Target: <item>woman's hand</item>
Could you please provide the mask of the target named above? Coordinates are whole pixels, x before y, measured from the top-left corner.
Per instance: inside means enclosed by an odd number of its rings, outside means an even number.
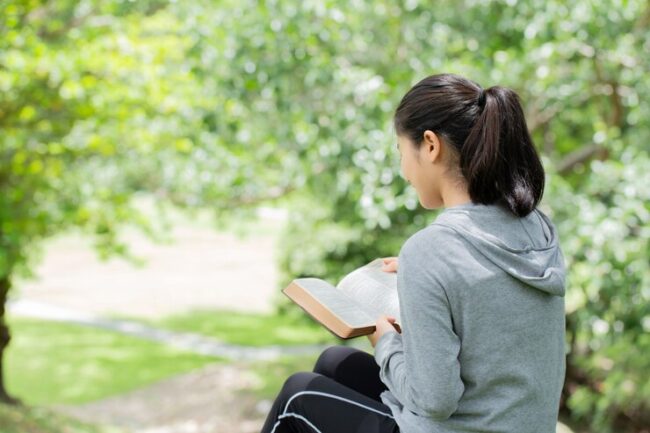
[[[399,325],[395,324],[396,319],[390,316],[382,315],[377,320],[375,325],[376,329],[374,333],[368,335],[369,340],[373,348],[374,348],[377,342],[385,333],[393,331],[400,332]]]
[[[386,272],[397,272],[398,264],[398,258],[396,257],[385,257],[387,258],[382,258],[383,262],[382,270]]]

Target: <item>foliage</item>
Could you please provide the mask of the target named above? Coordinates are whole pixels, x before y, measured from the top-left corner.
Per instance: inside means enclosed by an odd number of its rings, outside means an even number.
[[[568,383],[565,392],[569,408],[582,419],[590,419],[594,425],[616,425],[616,431],[624,431],[625,426],[635,426],[639,429],[650,424],[648,413],[648,401],[650,397],[650,362],[647,355],[650,351],[650,305],[647,301],[650,294],[650,272],[647,267],[650,254],[650,192],[647,187],[650,171],[650,159],[646,153],[637,153],[636,149],[627,149],[621,153],[620,160],[594,161],[591,165],[591,171],[585,175],[583,194],[577,196],[566,183],[558,179],[551,193],[556,204],[555,218],[565,238],[563,245],[570,273],[567,307],[568,338],[572,352],[568,364],[568,377],[576,382]],[[579,218],[574,217],[579,208]]]
[[[211,363],[224,361],[217,358],[193,354],[169,347],[163,344],[151,342],[105,330],[90,328],[78,325],[44,321],[32,319],[11,319],[10,323],[15,333],[14,339],[8,349],[6,360],[8,389],[27,404],[72,404],[83,403],[130,391],[169,377],[196,369]]]
[[[80,226],[95,234],[104,251],[123,252],[117,231],[122,224],[134,222],[146,228],[153,225],[131,206],[133,191],[153,191],[158,197],[188,206],[210,206],[219,217],[239,218],[248,214],[253,205],[291,194],[293,213],[286,233],[282,263],[286,279],[310,274],[335,280],[372,257],[395,255],[404,239],[434,218],[418,207],[414,191],[400,178],[390,117],[402,94],[416,81],[434,72],[457,72],[487,86],[498,84],[514,87],[523,100],[530,128],[544,158],[549,176],[543,207],[558,225],[570,272],[567,302],[569,368],[563,409],[573,416],[591,419],[596,432],[639,430],[650,407],[647,349],[649,324],[648,243],[648,146],[650,135],[650,83],[650,5],[642,0],[573,1],[483,0],[420,2],[309,0],[298,2],[238,0],[181,2],[73,1],[9,1],[0,3],[0,158],[0,272],[9,275],[31,257],[40,239],[71,225]]]
[[[183,144],[172,132],[175,124],[183,122],[182,116],[175,115],[174,100],[182,95],[191,101],[192,95],[187,94],[188,76],[179,62],[181,49],[187,43],[174,35],[165,37],[168,22],[157,18],[140,24],[138,7],[148,13],[155,8],[155,2],[139,2],[137,7],[127,2],[38,2],[8,1],[0,5],[0,86],[3,90],[0,99],[0,153],[3,163],[0,168],[0,277],[9,278],[15,271],[29,273],[29,259],[33,259],[42,239],[71,226],[83,229],[94,236],[98,250],[103,256],[116,253],[127,254],[126,246],[119,240],[119,228],[125,224],[134,224],[151,233],[155,224],[132,205],[134,187],[140,174],[141,162],[151,156],[171,152],[182,153]],[[179,93],[170,95],[169,88]]]

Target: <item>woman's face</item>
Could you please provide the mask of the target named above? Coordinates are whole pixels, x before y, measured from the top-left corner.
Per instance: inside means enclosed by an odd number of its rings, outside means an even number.
[[[440,192],[440,169],[436,163],[439,150],[433,147],[441,145],[434,136],[435,143],[427,139],[417,148],[408,137],[397,136],[398,148],[400,155],[400,166],[403,177],[415,188],[421,205],[427,209],[439,208],[443,204]]]

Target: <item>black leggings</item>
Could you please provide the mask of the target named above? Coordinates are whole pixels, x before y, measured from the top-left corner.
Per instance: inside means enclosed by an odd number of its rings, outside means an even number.
[[[388,388],[379,380],[379,369],[372,355],[360,350],[344,346],[332,346],[323,351],[316,363],[313,372],[300,372],[292,374],[285,382],[273,405],[260,433],[398,433],[399,430],[388,407],[381,402],[379,394]]]

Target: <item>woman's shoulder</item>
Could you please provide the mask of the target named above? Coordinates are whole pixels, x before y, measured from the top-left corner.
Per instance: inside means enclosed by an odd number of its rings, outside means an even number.
[[[452,227],[434,222],[419,230],[413,234],[405,241],[400,250],[400,255],[409,256],[424,256],[428,257],[443,256],[451,250],[456,245],[460,246],[463,243],[461,239]]]
[[[398,275],[401,273],[404,281],[408,281],[402,289],[402,296],[411,296],[415,299],[425,299],[421,296],[428,296],[436,287],[441,291],[456,290],[452,282],[458,280],[458,272],[463,261],[463,256],[466,249],[458,235],[450,228],[442,225],[430,224],[410,236],[403,244],[398,257],[399,262]]]

